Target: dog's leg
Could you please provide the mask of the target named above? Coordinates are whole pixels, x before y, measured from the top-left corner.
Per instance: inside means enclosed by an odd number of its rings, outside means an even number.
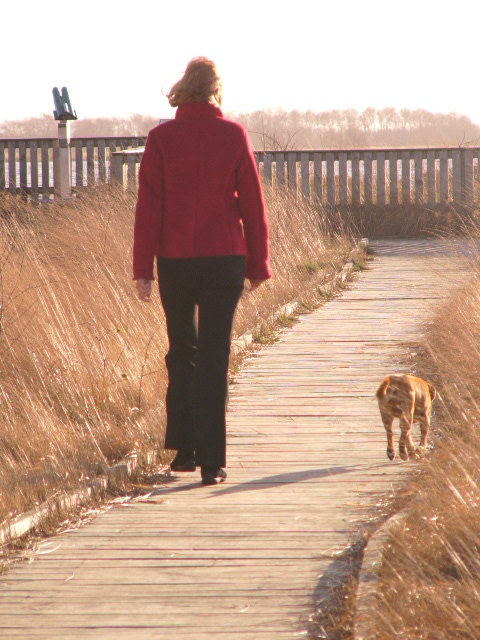
[[[387,455],[390,460],[394,460],[395,456],[394,444],[393,427],[393,417],[387,412],[381,411],[381,417],[386,431],[387,437]]]
[[[425,414],[421,420],[419,421],[420,423],[421,434],[420,439],[420,443],[415,452],[417,456],[421,456],[425,451],[428,432],[429,431],[430,417],[426,411]]]
[[[415,453],[415,449],[411,437],[411,428],[413,420],[413,411],[411,414],[407,414],[403,413],[400,419],[400,424],[401,434],[399,444],[399,454],[402,460],[407,460],[409,456],[414,457]]]

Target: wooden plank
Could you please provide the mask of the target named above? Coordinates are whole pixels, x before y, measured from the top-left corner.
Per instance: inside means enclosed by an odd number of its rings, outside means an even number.
[[[335,174],[334,153],[330,152],[326,152],[326,180],[327,200],[327,204],[330,211],[334,211],[336,203],[335,190]]]
[[[287,152],[287,169],[288,187],[291,192],[296,196],[297,192],[297,171],[296,152],[289,151],[291,152]]]
[[[0,140],[0,190],[4,190],[5,188],[6,175],[5,166],[5,146],[4,142]]]
[[[9,173],[8,188],[12,193],[16,193],[17,183],[17,176],[16,153],[16,146],[14,141],[8,141],[8,163]]]
[[[398,177],[397,156],[397,152],[393,151],[388,153],[389,165],[389,204],[394,205],[398,205]]]
[[[283,153],[275,153],[276,171],[276,180],[277,188],[283,188],[285,184],[285,161]]]
[[[29,142],[29,161],[31,180],[31,190],[32,196],[37,197],[39,184],[38,177],[38,145],[37,141],[33,140]]]
[[[352,180],[352,205],[360,205],[360,156],[359,152],[355,151],[350,154],[351,158]]]
[[[473,149],[466,148],[463,153],[464,153],[464,187],[462,197],[463,202],[469,205],[473,204],[474,200],[474,185],[473,181],[474,177],[474,158]]]
[[[427,201],[430,206],[434,205],[436,202],[436,154],[434,150],[429,150],[427,153]]]
[[[94,141],[91,139],[87,139],[86,144],[87,166],[87,170],[86,174],[88,187],[95,185],[95,170],[94,147]]]
[[[461,149],[457,149],[452,151],[452,197],[453,205],[459,205],[462,201],[462,173],[463,153]]]
[[[315,195],[320,203],[323,204],[323,158],[321,153],[314,153],[314,189]]]
[[[410,151],[402,151],[401,154],[402,176],[402,205],[407,205],[411,203],[411,186],[410,163]]]
[[[136,189],[136,159],[134,155],[129,155],[127,159],[127,184],[130,189]]]
[[[449,176],[448,157],[448,153],[446,150],[442,150],[439,152],[440,164],[440,172],[439,176],[440,180],[439,190],[440,196],[440,202],[444,203],[448,201],[449,195]]]
[[[41,166],[42,182],[40,190],[43,195],[48,198],[50,191],[50,173],[49,150],[49,146],[48,142],[44,141],[41,144]]]
[[[376,153],[377,167],[377,180],[376,203],[380,206],[384,206],[386,202],[385,183],[385,158],[386,160],[385,152],[380,151]]]
[[[97,143],[97,149],[98,171],[98,177],[100,182],[106,182],[106,143],[104,139],[99,139]]]
[[[373,156],[371,151],[365,151],[364,154],[363,166],[364,168],[364,204],[368,206],[372,206],[372,185],[373,171],[372,164]]]
[[[424,203],[424,197],[423,193],[424,189],[423,168],[423,155],[422,151],[415,151],[414,153],[415,187],[415,204],[419,205]]]
[[[348,202],[348,185],[347,162],[347,153],[342,151],[339,155],[339,205],[346,205]]]
[[[475,202],[479,202],[480,200],[480,150],[478,150],[475,155],[476,157],[476,163],[475,167],[476,169],[476,173],[475,171],[476,178],[474,182],[475,194]]]
[[[271,189],[272,185],[272,153],[264,153],[264,181]]]
[[[115,152],[111,154],[110,173],[110,178],[112,183],[115,182],[120,185],[124,186],[124,160],[122,152]]]
[[[76,168],[75,173],[75,181],[77,191],[82,188],[83,188],[84,184],[83,149],[83,140],[75,140],[75,164]]]
[[[309,153],[305,152],[301,154],[301,186],[302,196],[306,201],[310,201],[310,166]]]
[[[27,192],[27,146],[25,140],[20,140],[18,144],[19,154],[19,163],[20,185],[20,192],[25,196]]]

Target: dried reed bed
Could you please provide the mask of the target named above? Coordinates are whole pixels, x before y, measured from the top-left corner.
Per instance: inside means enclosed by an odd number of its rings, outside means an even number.
[[[155,289],[152,304],[139,303],[131,277],[131,249],[135,194],[105,186],[73,200],[38,206],[5,196],[0,202],[0,520],[26,509],[57,489],[69,486],[92,475],[99,467],[119,458],[135,448],[156,447],[161,451],[164,420],[164,396],[166,380],[164,357],[167,345],[163,312]],[[256,293],[245,294],[240,304],[234,331],[239,335],[259,321],[267,321],[273,311],[288,300],[311,296],[316,283],[327,279],[342,263],[352,244],[349,232],[333,229],[316,207],[300,206],[286,195],[266,193],[271,228],[272,280]]]
[[[441,640],[462,639],[477,640],[480,636],[480,388],[478,381],[480,368],[480,265],[472,261],[471,280],[463,285],[435,315],[422,348],[419,364],[421,373],[433,381],[442,396],[436,407],[434,449],[427,457],[402,499],[406,503],[405,518],[401,527],[394,532],[387,547],[380,581],[376,611],[372,617],[370,637],[380,640],[389,638]]]

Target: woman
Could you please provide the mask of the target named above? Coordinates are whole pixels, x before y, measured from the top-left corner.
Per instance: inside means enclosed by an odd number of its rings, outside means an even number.
[[[160,295],[166,318],[169,348],[166,358],[169,380],[166,398],[167,420],[165,448],[178,451],[171,465],[172,471],[194,471],[197,465],[201,466],[202,481],[206,486],[225,480],[226,449],[225,410],[227,391],[227,374],[233,316],[247,277],[253,290],[270,277],[268,253],[268,230],[260,184],[251,147],[245,130],[238,124],[224,119],[221,110],[221,85],[214,63],[206,58],[194,58],[188,65],[183,76],[167,94],[170,105],[177,108],[175,119],[161,124],[149,132],[140,168],[134,235],[133,268],[139,299],[146,302],[150,301],[154,259],[156,255]]]

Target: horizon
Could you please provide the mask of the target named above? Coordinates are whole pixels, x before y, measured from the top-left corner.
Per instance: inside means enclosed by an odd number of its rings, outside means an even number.
[[[74,7],[59,10],[53,0],[25,0],[21,7],[10,5],[3,9],[4,24],[13,26],[4,32],[4,51],[17,53],[14,62],[4,66],[3,86],[8,88],[0,105],[0,122],[23,120],[53,113],[52,87],[67,87],[78,118],[127,118],[134,113],[159,119],[173,117],[174,112],[164,95],[193,56],[204,55],[215,61],[223,81],[223,110],[231,114],[273,110],[322,112],[352,108],[361,113],[367,108],[423,109],[432,113],[457,113],[480,125],[480,105],[473,89],[480,4],[472,6],[471,0],[457,0],[454,10],[431,0],[404,0],[401,10],[380,0],[345,0],[341,7],[325,0],[301,0],[293,6],[285,0],[259,2],[244,0],[241,11],[227,15],[221,0],[175,5],[168,1],[138,0],[133,11],[127,0],[83,0]],[[37,72],[29,71],[33,60]],[[40,42],[38,34],[48,33]]]

